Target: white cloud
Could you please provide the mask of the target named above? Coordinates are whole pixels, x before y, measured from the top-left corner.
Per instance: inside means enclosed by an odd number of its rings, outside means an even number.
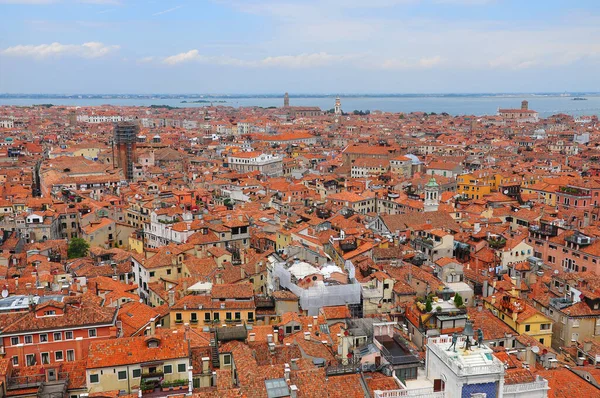
[[[144,57],[140,59],[137,60],[138,63],[151,63],[155,61],[156,59],[156,57],[150,56],[146,57]]]
[[[353,56],[334,55],[324,52],[315,53],[294,55],[289,55],[269,57],[263,59],[259,61],[258,66],[273,67],[296,68],[307,68],[328,66],[337,63],[353,58]]]
[[[0,53],[7,56],[22,57],[44,58],[66,56],[74,56],[86,58],[96,58],[104,56],[119,49],[119,45],[108,45],[98,42],[88,42],[80,45],[74,44],[63,44],[56,42],[50,44],[32,45],[20,45],[9,47],[1,51]]]
[[[168,9],[158,12],[152,14],[153,16],[157,16],[169,13],[179,9],[183,8],[183,5],[178,5],[178,6]]]
[[[195,49],[167,57],[162,59],[162,63],[169,65],[175,65],[192,61],[207,64],[256,68],[288,68],[292,69],[322,67],[331,65],[355,58],[355,56],[337,55],[329,54],[325,52],[313,53],[308,53],[296,55],[271,56],[256,60],[247,60],[226,56],[209,56],[201,55],[197,49]]]
[[[443,58],[440,55],[425,57],[417,59],[386,59],[380,62],[375,59],[363,67],[368,69],[383,69],[388,70],[411,69],[429,69],[439,65],[443,62]]]
[[[174,65],[191,61],[200,59],[200,55],[198,51],[194,49],[184,53],[180,53],[172,56],[166,57],[163,61],[165,64]]]

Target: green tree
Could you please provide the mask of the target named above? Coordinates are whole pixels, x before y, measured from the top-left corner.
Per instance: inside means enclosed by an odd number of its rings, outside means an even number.
[[[458,293],[456,293],[454,297],[454,303],[457,308],[459,308],[463,306],[463,300],[462,296]]]
[[[431,312],[432,310],[432,303],[431,298],[428,297],[425,304],[425,311],[427,312]]]
[[[85,257],[88,253],[89,245],[84,239],[78,238],[74,238],[69,242],[68,253],[68,257],[69,259]]]

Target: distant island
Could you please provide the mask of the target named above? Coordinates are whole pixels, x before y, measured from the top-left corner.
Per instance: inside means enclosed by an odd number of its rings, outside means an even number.
[[[200,100],[188,101],[184,100],[179,103],[226,103],[226,101],[224,100]]]
[[[571,100],[577,101],[580,101],[587,100],[587,98],[580,97],[576,97]]]

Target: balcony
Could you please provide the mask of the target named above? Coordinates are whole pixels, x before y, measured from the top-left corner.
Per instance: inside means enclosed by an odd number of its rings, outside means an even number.
[[[419,237],[413,239],[414,246],[417,247],[427,247],[432,249],[435,245],[434,241],[431,239]]]
[[[12,390],[33,388],[37,388],[45,384],[49,384],[56,383],[62,381],[68,381],[69,374],[65,372],[61,373],[58,373],[58,377],[54,377],[55,380],[51,380],[51,376],[44,374],[40,374],[36,375],[26,376],[9,377],[7,380],[7,390]]]
[[[591,195],[588,190],[584,190],[580,188],[568,186],[562,186],[559,188],[559,192],[565,195],[567,195],[577,197],[590,197],[591,199]]]
[[[390,337],[386,335],[382,335],[380,336],[375,336],[374,341],[375,344],[380,350],[385,359],[392,365],[402,365],[413,364],[416,366],[420,364],[420,360],[418,356],[412,353],[406,344],[401,339],[399,336]]]
[[[537,236],[535,235],[540,235],[540,238],[545,237],[553,237],[558,235],[558,227],[554,225],[546,224],[541,224],[540,226],[534,225],[530,225],[529,230],[535,238]]]
[[[326,367],[325,371],[327,376],[340,375],[346,374],[359,373],[361,369],[361,364],[359,360],[355,360],[357,361],[352,361],[345,365],[341,364],[334,365]]]
[[[572,235],[565,237],[565,241],[568,242],[581,246],[586,246],[592,243],[592,239],[591,238],[580,233],[577,232]]]
[[[161,378],[164,376],[164,372],[160,371],[155,371],[153,372],[148,372],[142,373],[141,377],[142,379]]]

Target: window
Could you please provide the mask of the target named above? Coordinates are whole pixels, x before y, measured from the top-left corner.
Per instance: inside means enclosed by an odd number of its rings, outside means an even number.
[[[13,356],[12,358],[12,362],[13,366],[18,366],[19,364],[18,360],[18,356]]]
[[[63,355],[63,351],[55,351],[55,360],[58,361],[62,361],[64,359]]]
[[[20,342],[19,337],[11,337],[11,345],[18,345]]]
[[[229,354],[224,354],[223,357],[223,364],[226,365],[230,365],[231,363],[231,355]]]
[[[48,364],[50,363],[49,358],[49,354],[48,352],[44,352],[42,353],[41,354],[41,360],[42,364]]]
[[[526,326],[525,324],[525,331],[528,332],[531,330],[531,325],[527,324]]]
[[[71,331],[66,331],[65,334],[65,338],[66,340],[70,340],[73,339],[73,332]]]
[[[252,312],[248,312],[248,320],[249,322],[253,322],[254,320],[254,313]]]
[[[197,313],[193,312],[192,314],[191,312],[190,321],[192,323],[197,323],[198,321],[197,317]]]
[[[232,313],[230,312],[226,312],[226,319],[227,321],[231,321],[232,319]]]
[[[164,364],[163,369],[164,374],[172,374],[173,368],[172,370],[172,365],[165,365]]]
[[[62,339],[62,333],[60,332],[55,332],[53,335],[54,342],[55,341],[61,341]]]
[[[31,335],[26,335],[25,337],[24,335],[24,340],[25,344],[32,344],[33,342],[33,336]]]
[[[551,324],[542,324],[540,327],[541,330],[550,330],[551,326]]]
[[[149,273],[149,277],[151,277],[151,278],[155,276],[155,272],[153,271]]]
[[[26,362],[27,366],[34,366],[36,363],[35,358],[35,354],[27,354],[26,357]]]
[[[127,379],[127,372],[125,371],[119,371],[118,374],[118,380],[123,380]]]
[[[74,361],[75,359],[75,354],[74,350],[71,349],[66,351],[67,355],[67,361]]]
[[[214,319],[215,321],[219,321],[220,317],[220,314],[218,313],[214,313]]]
[[[169,268],[167,271],[167,275],[171,275],[171,271]]]
[[[176,313],[176,317],[175,322],[178,323],[182,323],[182,313]]]
[[[241,318],[241,313],[239,312],[235,312],[235,318],[236,320],[240,320]]]
[[[133,369],[132,373],[132,377],[135,378],[140,378],[141,376],[141,369]]]
[[[90,374],[90,383],[99,383],[99,375],[97,374]]]
[[[179,373],[183,373],[186,372],[186,364],[178,364],[178,371]]]
[[[91,337],[95,337],[97,336],[96,329],[89,329],[88,332],[88,336]]]
[[[204,321],[206,322],[210,322],[210,314],[211,313],[207,312],[205,313],[204,314]]]
[[[541,344],[544,344],[544,338],[540,338],[539,341]]]

